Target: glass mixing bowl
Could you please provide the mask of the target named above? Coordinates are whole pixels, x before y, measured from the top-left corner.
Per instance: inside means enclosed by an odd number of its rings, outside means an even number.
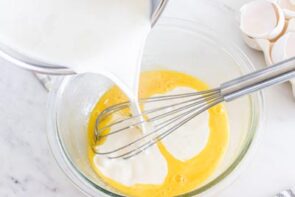
[[[112,85],[111,81],[102,76],[93,74],[80,74],[82,75],[67,76],[57,80],[50,94],[49,101],[48,132],[49,139],[52,151],[59,165],[72,182],[83,192],[90,196],[120,196],[121,193],[111,188],[100,180],[90,166],[88,161],[87,142],[87,128],[89,116],[94,106],[102,94]],[[142,68],[144,70],[165,69],[174,70],[190,74],[195,76],[207,83],[212,87],[216,87],[223,82],[227,81],[236,77],[254,70],[254,68],[249,60],[243,52],[233,44],[221,37],[216,37],[217,33],[202,25],[188,21],[177,19],[163,18],[152,31],[147,41],[143,59]],[[251,149],[255,148],[255,142],[262,116],[262,97],[261,93],[250,95],[229,103],[225,103],[229,118],[230,130],[230,139],[228,148],[221,162],[214,174],[204,183],[193,191],[185,194],[185,196],[206,195],[217,191],[233,180],[243,163],[245,163],[245,154],[249,155]]]

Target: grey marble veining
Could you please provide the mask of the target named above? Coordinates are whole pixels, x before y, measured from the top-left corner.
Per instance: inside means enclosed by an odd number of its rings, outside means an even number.
[[[83,194],[74,187],[63,174],[57,165],[49,149],[46,133],[46,111],[47,93],[42,86],[31,73],[10,65],[0,60],[0,175],[0,197],[33,197],[37,196],[48,197],[83,197]],[[265,91],[266,109],[266,118],[264,132],[260,140],[260,146],[246,169],[235,182],[221,192],[218,196],[225,197],[249,197],[272,196],[280,191],[295,185],[295,159],[294,155],[295,147],[295,101],[291,93],[289,84],[284,84]],[[219,18],[218,13],[208,13],[206,6],[199,10],[199,2],[205,0],[171,0],[165,15],[195,20],[204,17],[208,14],[214,17]],[[237,9],[244,3],[251,0],[206,0],[208,7],[212,6],[226,10],[234,16]],[[217,26],[230,36],[239,37],[238,33],[212,20],[207,20],[208,24]],[[256,66],[260,67],[264,65],[262,54],[253,51],[249,51],[254,58]]]
[[[43,194],[40,196],[82,196],[67,180],[60,171],[49,150],[46,133],[46,109],[47,93],[41,85],[30,72],[25,71],[0,61],[0,153],[0,197],[25,196],[38,196],[38,194]]]

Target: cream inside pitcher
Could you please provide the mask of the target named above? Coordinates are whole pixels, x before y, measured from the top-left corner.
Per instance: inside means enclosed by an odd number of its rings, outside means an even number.
[[[23,51],[18,48],[13,46],[9,40],[5,39],[5,35],[0,31],[0,57],[20,67],[31,70],[38,73],[61,75],[72,74],[74,73],[73,69],[70,69],[71,66],[65,65],[58,62],[54,62],[50,59],[45,60],[37,57],[33,54],[23,53]],[[22,2],[14,1],[1,1],[1,7],[3,8],[3,12],[1,12],[0,21],[3,24],[7,24],[7,22],[19,22],[21,17],[21,13],[25,14],[26,12],[21,9],[28,9],[27,12],[42,9],[42,6],[32,3],[33,7],[25,7],[25,4],[19,4]],[[150,23],[153,27],[157,21],[164,9],[168,1],[169,0],[153,0],[149,1],[141,1],[146,2],[150,5],[148,16],[150,19]],[[34,23],[35,18],[32,14],[32,17],[24,21],[25,25],[29,28],[34,26],[30,23]],[[16,12],[9,12],[9,10],[13,10],[16,8],[20,9],[18,11],[20,15],[18,19],[18,17],[13,18],[13,14],[8,14]],[[50,23],[50,16],[41,16],[38,17],[45,18],[43,21]],[[91,4],[91,3],[99,8],[99,4],[92,1],[90,1],[85,4]],[[83,14],[83,12],[79,13],[72,13],[74,16],[79,18],[79,14]],[[22,29],[14,29],[15,31],[20,33]],[[43,8],[47,6],[50,7],[51,2],[49,5],[44,5]],[[144,9],[139,6],[138,10]],[[83,10],[83,7],[76,9]],[[12,33],[12,35],[17,35],[17,33]],[[16,43],[20,40],[15,40]],[[60,2],[61,6],[62,8],[62,2]],[[47,14],[51,14],[49,11]],[[65,34],[60,36],[66,36]],[[78,47],[73,45],[72,47]],[[75,6],[79,6],[78,4]],[[50,27],[47,28],[50,29]]]

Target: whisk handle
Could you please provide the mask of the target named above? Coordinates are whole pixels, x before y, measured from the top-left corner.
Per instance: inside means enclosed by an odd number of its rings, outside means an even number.
[[[267,87],[287,81],[295,77],[295,57],[289,59],[276,64],[271,66],[257,71],[243,76],[222,84],[220,87],[222,96],[223,96],[225,101],[230,101],[240,97],[247,94],[263,89]]]

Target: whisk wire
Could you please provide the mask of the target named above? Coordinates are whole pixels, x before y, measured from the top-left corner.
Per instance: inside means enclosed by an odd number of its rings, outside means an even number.
[[[160,100],[166,96],[165,100],[167,99],[171,100],[172,97],[183,98],[184,95],[184,97],[199,96],[199,97],[177,103],[171,105],[160,107],[155,109],[149,110],[144,111],[140,114],[132,116],[129,118],[123,119],[99,129],[100,133],[109,128],[119,124],[133,119],[137,119],[156,112],[166,109],[167,107],[171,108],[189,103],[192,103],[187,105],[186,105],[168,112],[162,114],[149,119],[145,121],[142,121],[142,120],[132,124],[132,126],[137,126],[145,122],[152,122],[157,119],[166,117],[174,113],[176,113],[182,110],[199,104],[212,98],[215,98],[219,94],[221,93],[216,90],[212,91],[206,91],[204,95],[200,97],[200,94],[193,93],[189,93],[180,95],[165,96],[161,96]],[[104,135],[100,135],[100,137],[104,137],[115,134],[121,131],[125,130],[129,128],[129,126],[126,126],[126,127],[116,130]],[[122,110],[126,107],[120,107],[120,110],[118,110],[117,106],[112,106],[116,109],[111,113],[113,114],[118,111]],[[155,97],[154,97],[149,98],[154,100],[152,102],[157,102],[161,101]],[[101,117],[97,119],[97,123],[105,119],[105,117]],[[108,112],[109,111],[113,110],[110,108],[108,108]],[[144,100],[148,100],[149,102],[149,99],[142,99]]]
[[[223,101],[223,100],[224,99],[220,98],[218,99],[217,99],[207,106],[208,105],[205,105],[201,108],[197,108],[199,109],[197,112],[178,123],[174,126],[156,137],[128,152],[120,155],[114,156],[108,156],[108,158],[113,159],[123,158],[124,159],[128,159],[135,156],[144,151],[155,144],[163,139],[182,126],[188,122],[201,113],[205,111],[210,107],[214,106],[219,103]],[[145,136],[135,141],[141,141],[147,136]],[[159,131],[169,125],[165,125],[167,126],[164,126],[157,130]],[[190,111],[196,111],[196,109],[194,109]],[[155,134],[154,132],[151,134]],[[129,146],[124,147],[125,148]],[[120,150],[122,150],[121,147]]]
[[[139,102],[140,104],[145,103],[145,104],[147,103],[163,101],[167,100],[183,98],[195,96],[199,96],[202,98],[206,97],[206,95],[210,95],[218,93],[220,93],[220,90],[218,89],[214,89],[212,90],[208,90],[200,92],[186,93],[182,94],[172,95],[159,96],[147,98],[140,99]],[[99,116],[100,120],[101,121],[108,116],[113,114],[115,112],[123,110],[125,108],[129,108],[130,106],[130,102],[121,102],[123,103],[116,104],[110,107],[105,109]]]
[[[122,128],[116,130],[107,134],[100,136],[100,139],[121,132],[126,131],[132,127],[141,125],[145,123],[150,123],[156,121],[165,120],[161,122],[153,126],[154,130],[131,142],[125,145],[110,151],[102,152],[94,148],[95,152],[100,155],[107,155],[108,158],[113,159],[120,158],[127,159],[132,157],[140,153],[156,143],[167,136],[174,131],[192,119],[199,114],[206,110],[208,107],[216,105],[216,103],[222,102],[222,98],[219,90],[215,90],[209,91],[205,91],[204,94],[200,93],[191,93],[179,95],[173,96],[175,95],[168,96],[154,97],[147,99],[142,99],[141,102],[157,102],[160,100],[172,99],[187,97],[197,96],[196,98],[190,99],[186,101],[182,101],[171,105],[168,105],[154,109],[145,111],[133,117],[127,118],[106,126],[102,128],[97,132],[101,132],[114,126],[127,121],[128,120],[135,119],[147,115],[164,110],[170,109],[168,112],[162,113],[146,120],[138,121]],[[122,103],[114,106],[115,111],[118,112],[118,109],[123,110],[129,104],[125,103]],[[113,110],[112,109],[108,109],[108,112]],[[136,147],[130,150],[133,146]],[[172,117],[168,119],[163,118]],[[178,107],[175,109],[172,107]],[[121,152],[125,150],[122,154]],[[111,112],[112,114],[115,112]]]

